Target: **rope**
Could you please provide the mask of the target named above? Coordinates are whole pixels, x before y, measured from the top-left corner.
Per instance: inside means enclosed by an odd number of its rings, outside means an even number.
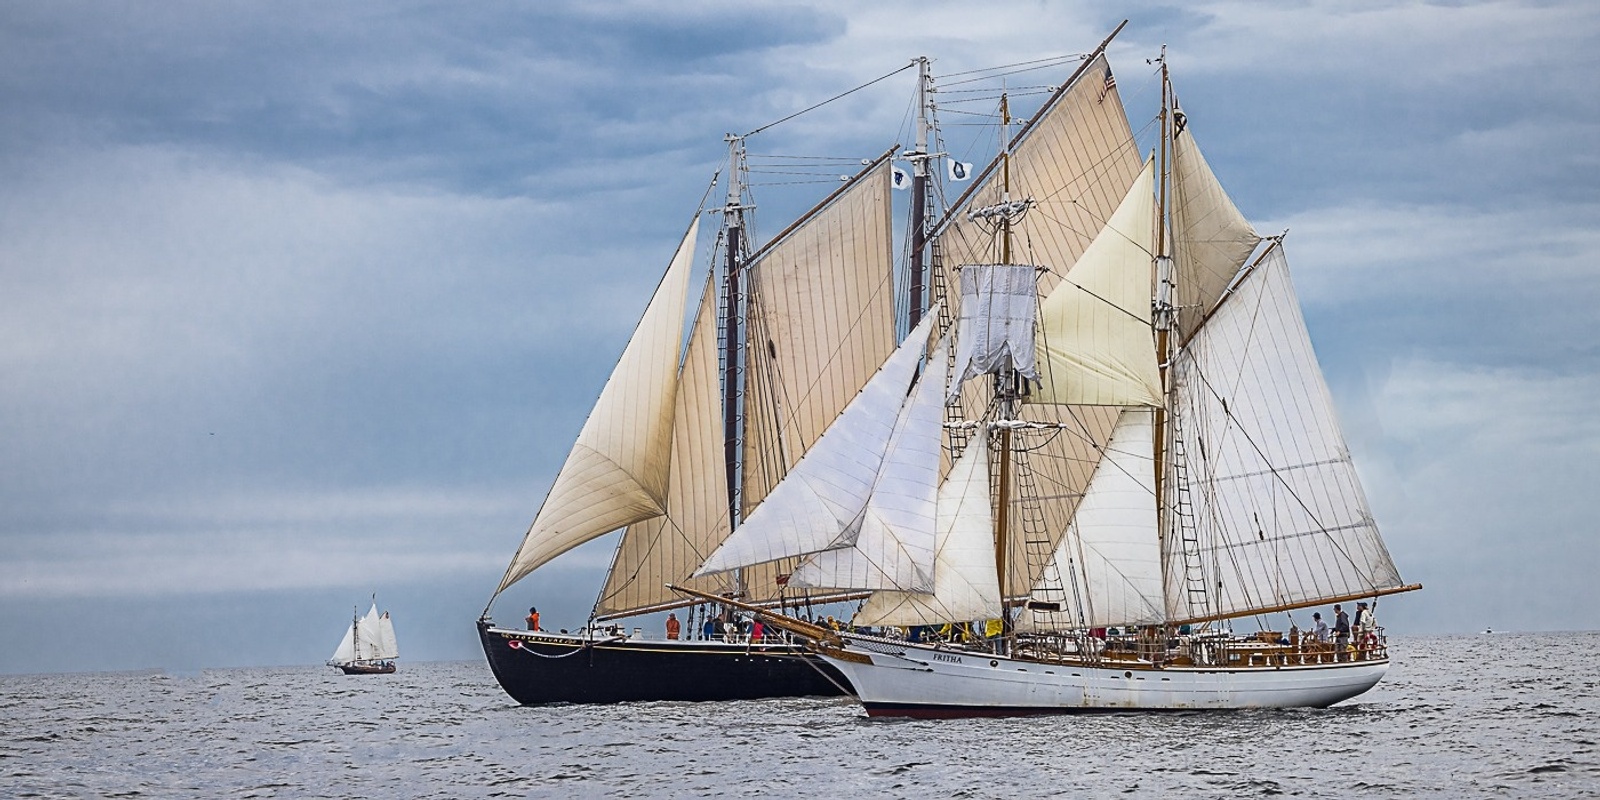
[[[887,79],[916,65],[917,62],[913,61],[880,77],[802,110],[746,133],[743,138],[749,138],[770,128],[783,123],[861,90]]]

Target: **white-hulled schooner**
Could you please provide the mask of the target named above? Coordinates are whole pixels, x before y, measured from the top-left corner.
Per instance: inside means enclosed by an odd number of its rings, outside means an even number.
[[[799,557],[792,584],[873,590],[845,632],[768,613],[772,622],[812,638],[815,651],[845,674],[870,715],[959,716],[1111,709],[1214,709],[1327,706],[1371,689],[1389,667],[1384,630],[1363,614],[1354,633],[1326,642],[1294,630],[1235,635],[1235,622],[1317,606],[1368,599],[1421,587],[1403,584],[1369,511],[1290,284],[1282,237],[1260,238],[1225,194],[1197,148],[1161,60],[1161,145],[1148,159],[1138,151],[1101,44],[932,229],[935,309],[766,499],[702,566],[698,576]]]

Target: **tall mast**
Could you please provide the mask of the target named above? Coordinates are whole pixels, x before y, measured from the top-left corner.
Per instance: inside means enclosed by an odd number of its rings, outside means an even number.
[[[737,528],[740,522],[740,500],[743,388],[740,358],[742,347],[743,294],[741,288],[741,271],[745,244],[743,234],[742,180],[744,164],[744,137],[729,134],[725,137],[729,148],[728,191],[724,208],[724,228],[726,235],[724,306],[723,378],[724,448],[730,529]],[[742,571],[736,571],[734,575],[735,593],[742,595],[744,590]]]
[[[1011,467],[1011,427],[1001,424],[999,431],[999,466],[996,491],[997,497],[996,530],[995,540],[996,554],[995,560],[1001,599],[1003,635],[1009,636],[1011,629],[1009,615],[1003,610],[1007,581],[1007,562],[1009,515],[1009,490]],[[1004,421],[1014,420],[1017,410],[1017,376],[1008,359],[1007,367],[995,376],[999,404],[999,420]],[[1002,93],[1000,100],[1001,129],[1002,209],[1010,205],[1009,133],[1010,118],[1007,94]],[[1000,264],[1011,264],[1012,213],[1008,211],[1000,216],[1001,241]]]
[[[1175,309],[1172,303],[1175,273],[1167,235],[1168,225],[1168,201],[1173,132],[1172,97],[1164,44],[1158,59],[1161,67],[1161,106],[1159,116],[1161,127],[1157,170],[1158,186],[1157,211],[1155,215],[1156,233],[1155,267],[1156,273],[1156,295],[1153,309],[1156,332],[1156,355],[1163,399],[1170,398],[1172,390],[1169,379],[1169,365]],[[1155,409],[1153,423],[1153,457],[1158,536],[1165,537],[1171,512],[1164,498],[1168,417],[1167,406],[1163,404]]]
[[[926,214],[928,201],[929,173],[929,89],[931,84],[930,61],[927,57],[916,58],[919,68],[917,96],[918,116],[915,150],[909,154],[913,165],[913,178],[910,211],[911,242],[909,264],[909,329],[913,329],[918,325],[927,306],[925,251],[927,242]]]

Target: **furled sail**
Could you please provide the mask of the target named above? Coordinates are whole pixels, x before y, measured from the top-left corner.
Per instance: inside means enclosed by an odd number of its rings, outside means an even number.
[[[1206,615],[1233,616],[1280,605],[1306,603],[1401,586],[1400,576],[1379,534],[1342,435],[1295,296],[1281,244],[1274,244],[1174,359],[1173,447],[1166,484],[1172,492],[1186,492],[1188,503],[1168,501],[1169,507],[1181,509],[1192,503],[1193,515],[1172,514],[1176,530],[1167,534],[1166,577],[1169,619],[1183,619]],[[1205,576],[1205,607],[1190,606],[1187,575],[1196,559]]]
[[[790,586],[856,589],[896,589],[932,593],[940,458],[943,434],[944,394],[949,358],[949,338],[944,336],[927,361],[927,367],[901,412],[871,494],[858,536],[853,546],[816,553],[794,571]],[[937,306],[925,318],[937,318]]]
[[[933,583],[932,594],[898,591],[879,591],[871,595],[854,617],[855,624],[908,626],[996,618],[1002,615],[1000,590],[994,566],[994,529],[989,480],[989,453],[985,438],[975,438],[957,459],[939,490]]]
[[[1195,143],[1192,133],[1185,126],[1175,133],[1173,144],[1172,204],[1171,213],[1176,281],[1173,302],[1177,309],[1181,340],[1193,334],[1261,240],[1259,236],[1223,189]]]
[[[1162,561],[1158,538],[1153,450],[1154,412],[1149,408],[1124,409],[1110,441],[1065,536],[1061,540],[1044,579],[1035,584],[1032,599],[1061,604],[1061,611],[1023,611],[1016,623],[1019,630],[1064,630],[1073,628],[1157,624],[1164,620]]]
[[[1042,403],[1160,407],[1163,394],[1151,326],[1151,282],[1154,235],[1153,161],[1149,161],[1109,221],[1057,287],[1041,302],[1038,344],[1041,380],[1040,389],[1028,397],[1029,402]]]
[[[742,509],[747,516],[805,454],[895,348],[893,273],[893,239],[889,161],[885,159],[753,257],[745,270],[751,277],[746,350],[745,413]]]
[[[1037,380],[1034,339],[1038,299],[1035,266],[1014,264],[967,264],[960,269],[961,301],[959,323],[961,337],[956,349],[954,375],[951,391],[951,400],[960,396],[961,388],[968,379],[984,374],[996,374],[1005,369],[1015,369],[1024,379]]]
[[[741,526],[736,529],[694,574],[700,576],[782,558],[809,554],[854,543],[863,523],[866,508],[927,340],[935,316],[929,316],[906,338],[788,474]]]
[[[729,533],[718,353],[717,293],[708,277],[691,332],[681,373],[674,417],[672,460],[665,515],[630,525],[622,537],[595,612],[604,617],[682,599],[664,585],[670,581],[717,594],[726,589],[721,578],[685,580]]]
[[[696,215],[658,287],[501,582],[496,595],[533,570],[571,548],[609,532],[666,512],[673,420],[686,297],[699,222]]]

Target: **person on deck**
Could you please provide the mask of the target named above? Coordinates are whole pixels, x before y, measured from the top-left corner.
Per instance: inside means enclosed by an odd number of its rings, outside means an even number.
[[[681,622],[676,618],[675,613],[669,613],[666,623],[666,636],[668,640],[675,640],[679,639],[681,631]]]
[[[702,627],[702,639],[707,641],[712,640],[718,626],[718,620],[708,617],[705,621]]]
[[[1330,630],[1319,612],[1315,612],[1313,616],[1314,625],[1313,632],[1316,641],[1320,644],[1327,644],[1330,640]]]
[[[540,616],[536,607],[530,607],[529,613],[526,618],[527,628],[530,631],[540,631]]]
[[[1336,660],[1344,660],[1347,656],[1346,652],[1350,642],[1351,627],[1348,614],[1342,610],[1341,605],[1335,604],[1333,608],[1335,620],[1333,627],[1335,643]]]
[[[752,624],[751,635],[751,641],[755,643],[760,643],[763,641],[765,632],[763,623],[760,619],[756,619]]]

